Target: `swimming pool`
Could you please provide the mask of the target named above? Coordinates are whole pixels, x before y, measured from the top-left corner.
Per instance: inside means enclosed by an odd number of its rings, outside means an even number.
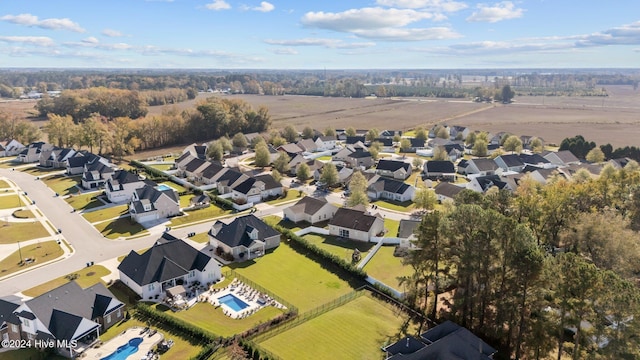
[[[165,184],[160,184],[156,186],[156,189],[160,191],[173,190],[173,188]]]
[[[221,297],[217,300],[222,304],[224,304],[228,306],[232,309],[237,312],[238,312],[250,306],[232,294],[228,294],[226,295]]]
[[[137,352],[139,344],[144,340],[140,337],[135,337],[137,338],[130,339],[127,344],[118,347],[116,351],[105,357],[101,358],[101,360],[124,360],[131,355]]]

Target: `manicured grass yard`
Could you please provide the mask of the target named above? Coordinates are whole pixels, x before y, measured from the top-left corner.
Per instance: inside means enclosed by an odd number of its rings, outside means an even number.
[[[296,252],[285,243],[281,243],[279,247],[262,257],[242,263],[234,263],[229,266],[242,275],[257,283],[297,307],[301,313],[333,300],[353,290],[349,283],[321,267],[321,265]]]
[[[410,201],[403,202],[399,202],[387,200],[378,200],[372,203],[376,205],[386,209],[398,211],[403,212],[410,212],[415,210],[415,204]]]
[[[187,194],[189,195],[184,195],[180,196],[179,203],[180,209],[185,208],[190,206],[190,199],[195,196],[192,194]]]
[[[42,178],[42,181],[50,188],[55,192],[61,195],[61,196],[78,193],[79,191],[76,185],[79,185],[81,180],[81,176],[73,176],[71,177],[63,175],[57,175],[53,176]]]
[[[266,202],[269,204],[274,206],[280,203],[293,200],[296,199],[301,199],[302,197],[300,196],[301,192],[302,191],[291,189],[290,188],[287,192],[286,196],[273,200]]]
[[[111,221],[105,221],[94,225],[96,229],[102,233],[106,237],[110,239],[116,239],[120,237],[130,237],[136,235],[140,235],[148,233],[148,232],[144,227],[137,223],[131,221],[130,217],[126,217]]]
[[[76,210],[87,210],[105,205],[105,204],[96,197],[100,196],[103,192],[94,192],[85,194],[77,195],[72,195],[64,200]]]
[[[35,218],[35,214],[30,210],[25,209],[21,209],[13,212],[12,215],[13,217],[21,219]]]
[[[171,219],[171,226],[177,226],[205,220],[226,215],[232,212],[229,210],[224,210],[212,203],[209,207],[193,211],[185,212],[186,215],[175,217]]]
[[[321,161],[331,161],[332,159],[332,157],[330,156],[323,156],[316,158],[316,160]]]
[[[99,282],[102,282],[101,277],[105,276],[111,273],[108,269],[100,265],[96,265],[84,268],[79,271],[71,273],[80,276],[75,280],[81,288],[87,288]],[[66,276],[62,276],[24,291],[22,293],[27,296],[36,297],[49,291],[65,284],[71,281]]]
[[[363,269],[367,272],[367,274],[384,283],[402,292],[402,288],[397,277],[411,275],[413,271],[411,267],[402,264],[402,258],[393,256],[395,246],[391,245],[387,245],[381,247]]]
[[[19,207],[26,205],[22,199],[20,199],[18,194],[12,193],[8,194],[10,195],[1,195],[0,193],[0,209],[7,209]]]
[[[16,243],[18,241],[22,241],[35,239],[49,236],[49,233],[40,222],[36,221],[32,222],[7,222],[0,220],[0,244]]]
[[[217,335],[227,337],[235,334],[239,334],[254,327],[260,323],[263,323],[282,314],[284,311],[271,306],[264,307],[254,314],[243,319],[233,319],[223,314],[222,307],[216,308],[209,303],[198,303],[191,308],[185,311],[173,312],[165,306],[161,305],[156,306],[157,309],[166,313]]]
[[[51,260],[55,259],[63,255],[63,251],[56,241],[47,241],[39,244],[35,244],[24,246],[19,250],[16,244],[16,251],[11,254],[7,257],[0,261],[0,276],[4,276],[14,272],[26,269],[45,262]],[[22,254],[22,259],[31,258],[35,259],[35,261],[28,265],[19,266],[20,258],[21,260],[20,253]]]
[[[375,244],[366,242],[350,240],[346,239],[342,240],[338,240],[336,237],[317,234],[307,234],[302,237],[316,246],[342,258],[347,261],[351,262],[353,252],[356,247],[361,252],[361,256],[364,257]]]
[[[352,301],[260,343],[262,347],[285,360],[292,359],[330,359],[334,360],[369,359],[380,359],[384,357],[380,347],[390,342],[391,338],[398,332],[404,317],[380,302],[368,296],[360,296]]]
[[[163,359],[188,359],[193,358],[204,348],[197,341],[179,336],[172,332],[172,329],[161,327],[154,323],[151,323],[151,327],[158,329],[159,332],[163,333],[166,339],[173,339],[174,345],[165,354],[160,357]],[[143,328],[147,326],[146,322],[133,318],[127,321],[122,321],[114,325],[105,332],[100,335],[100,339],[104,342],[112,339],[124,331],[133,327],[138,327]]]
[[[166,171],[172,169],[173,165],[174,164],[169,163],[167,164],[158,164],[148,165],[149,167],[162,171]]]
[[[398,231],[400,222],[397,220],[389,219],[385,218],[384,221],[384,226],[386,230],[388,230],[385,236],[390,237],[395,237],[398,235]]]
[[[205,243],[209,242],[209,239],[208,232],[203,232],[205,233],[199,233],[194,236],[190,237],[190,239],[196,242],[201,243]]]
[[[413,171],[411,175],[404,182],[412,186],[416,186],[416,180],[419,179],[418,182],[421,181],[421,170],[419,171]]]
[[[93,223],[101,221],[104,221],[128,214],[128,205],[124,204],[125,205],[118,205],[87,212],[82,215],[88,222]]]
[[[10,187],[9,183],[8,183],[4,180],[0,180],[0,189],[8,188]]]
[[[160,183],[157,185],[164,184],[172,188],[178,192],[180,193],[188,191],[186,188],[176,183],[170,181],[167,181]]]

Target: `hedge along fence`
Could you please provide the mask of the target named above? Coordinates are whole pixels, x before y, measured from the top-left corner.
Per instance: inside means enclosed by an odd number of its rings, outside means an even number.
[[[135,315],[142,318],[163,324],[175,330],[204,344],[209,344],[224,339],[222,337],[193,325],[187,322],[164,313],[142,302],[138,302],[135,307],[136,311]]]
[[[169,180],[169,176],[167,175],[163,172],[159,170],[152,167],[146,165],[140,162],[135,160],[131,160],[129,164],[132,166],[136,167],[138,169],[144,169],[145,172],[150,175],[155,179]]]
[[[208,193],[213,202],[223,209],[226,210],[233,210],[234,208],[234,203],[231,201],[227,199],[222,198],[217,195],[217,192],[210,192]]]

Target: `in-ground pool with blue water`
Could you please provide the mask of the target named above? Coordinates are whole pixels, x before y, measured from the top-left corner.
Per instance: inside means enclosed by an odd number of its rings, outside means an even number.
[[[173,189],[169,186],[165,184],[161,184],[156,186],[156,189],[160,191],[172,190]]]
[[[140,337],[136,337],[128,341],[128,343],[122,346],[118,347],[117,350],[106,357],[101,358],[101,360],[125,360],[129,356],[137,352],[139,344],[144,340]]]
[[[237,312],[238,312],[250,306],[232,294],[228,294],[226,295],[221,297],[217,300],[222,304],[224,304],[228,306],[232,309]]]

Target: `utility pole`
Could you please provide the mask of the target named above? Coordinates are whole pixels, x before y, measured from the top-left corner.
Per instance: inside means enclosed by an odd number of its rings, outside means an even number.
[[[17,244],[18,243],[19,248],[20,264],[23,264],[23,260],[21,252],[20,242],[18,240]]]

